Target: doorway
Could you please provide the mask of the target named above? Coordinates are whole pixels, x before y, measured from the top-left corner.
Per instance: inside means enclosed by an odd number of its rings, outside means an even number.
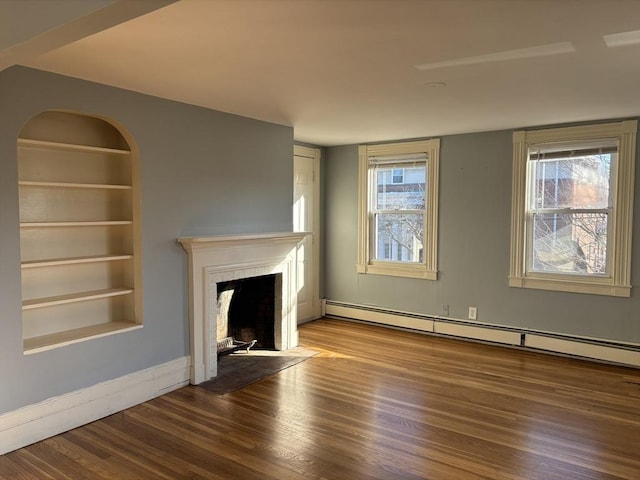
[[[320,149],[294,145],[293,228],[295,232],[305,232],[309,233],[298,246],[297,259],[297,312],[298,324],[320,317],[319,280],[319,255],[320,247],[319,243],[320,217],[319,213],[320,197],[319,175],[320,171]]]

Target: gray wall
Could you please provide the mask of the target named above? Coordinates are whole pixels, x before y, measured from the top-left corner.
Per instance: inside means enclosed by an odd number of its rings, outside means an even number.
[[[288,231],[292,230],[292,174],[293,132],[291,128],[262,122],[21,67],[13,67],[0,74],[0,413],[188,355],[188,302],[186,254],[176,242],[176,237],[185,235]],[[124,125],[139,146],[141,167],[144,328],[27,356],[22,354],[19,229],[16,147],[16,138],[23,125],[33,116],[47,109],[65,109],[108,117]]]
[[[441,138],[441,159],[439,226],[439,281],[431,281],[356,274],[357,244],[357,200],[358,166],[357,145],[327,148],[323,166],[326,178],[325,193],[325,292],[327,299],[433,315],[441,315],[441,304],[450,304],[450,317],[467,319],[468,306],[478,306],[478,321],[539,330],[622,341],[640,342],[640,167],[636,168],[636,186],[632,267],[632,298],[624,298],[512,288],[508,288],[512,157],[512,131],[493,132],[448,136]]]

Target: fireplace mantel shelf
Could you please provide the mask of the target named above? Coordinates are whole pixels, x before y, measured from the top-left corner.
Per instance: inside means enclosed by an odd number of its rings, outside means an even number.
[[[282,240],[295,242],[301,240],[306,236],[310,234],[309,232],[270,232],[268,233],[238,234],[232,235],[196,236],[178,237],[177,241],[182,244],[185,249],[195,246],[201,246],[205,244],[216,244],[231,243],[236,244],[244,242],[253,242],[276,241]]]

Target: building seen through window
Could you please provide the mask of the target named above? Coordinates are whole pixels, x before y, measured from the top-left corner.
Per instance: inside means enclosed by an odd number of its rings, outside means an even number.
[[[376,260],[422,262],[424,238],[424,219],[425,197],[426,165],[404,168],[375,168],[376,188],[374,216],[375,220],[375,230]]]
[[[606,275],[608,266],[607,257],[607,246],[609,235],[609,217],[612,206],[610,195],[611,167],[616,157],[615,153],[594,155],[581,155],[573,157],[533,160],[531,170],[531,215],[530,219],[532,235],[531,261],[530,270],[534,271],[589,275]]]

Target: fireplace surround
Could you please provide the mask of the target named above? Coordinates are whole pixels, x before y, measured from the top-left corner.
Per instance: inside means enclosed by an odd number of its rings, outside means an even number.
[[[305,232],[279,232],[257,234],[181,237],[177,239],[188,255],[189,279],[189,314],[191,361],[190,378],[191,384],[198,384],[217,375],[217,347],[216,343],[217,321],[217,284],[234,280],[274,274],[279,274],[281,288],[276,291],[274,341],[276,350],[286,350],[297,346],[298,342],[296,309],[297,303],[296,276],[297,264],[296,255],[297,245],[306,236]]]

